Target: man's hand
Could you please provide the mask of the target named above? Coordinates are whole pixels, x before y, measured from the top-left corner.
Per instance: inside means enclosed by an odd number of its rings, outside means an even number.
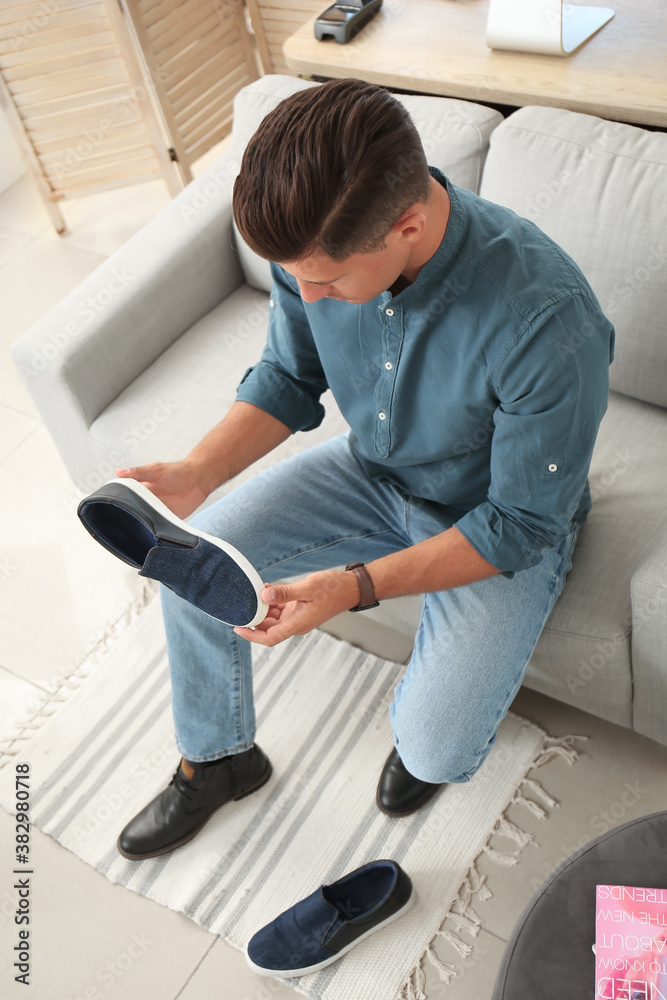
[[[142,466],[116,470],[116,477],[121,478],[132,478],[140,482],[159,498],[170,510],[180,518],[186,518],[204,502],[208,495],[206,491],[198,482],[193,468],[187,460],[177,462],[165,463],[156,462]]]
[[[267,584],[262,592],[262,599],[271,606],[267,616],[255,629],[238,627],[233,630],[241,637],[266,646],[273,646],[291,636],[305,634],[338,614],[359,604],[359,588],[355,575],[348,571],[329,570],[315,573],[291,585],[275,585]]]
[[[196,510],[213,491],[290,437],[290,428],[252,404],[236,400],[222,421],[208,433],[184,460],[175,462],[157,462],[137,467],[116,469],[117,478],[132,478],[142,483],[180,518],[186,518]]]

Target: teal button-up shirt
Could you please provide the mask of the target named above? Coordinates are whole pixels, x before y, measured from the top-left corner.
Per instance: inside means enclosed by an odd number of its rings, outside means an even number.
[[[453,184],[434,168],[430,171],[447,189],[452,204],[448,224],[439,248],[412,284],[393,297],[389,291],[360,306],[327,298],[304,304],[294,277],[272,264],[274,283],[266,347],[258,364],[247,371],[236,396],[265,410],[295,431],[315,428],[325,415],[319,397],[329,387],[350,427],[350,445],[369,475],[391,481],[416,503],[426,504],[445,527],[453,523],[486,560],[508,575],[538,563],[542,549],[559,543],[573,521],[583,521],[591,507],[587,478],[594,442],[608,399],[608,369],[613,356],[614,331],[577,264],[532,223]]]

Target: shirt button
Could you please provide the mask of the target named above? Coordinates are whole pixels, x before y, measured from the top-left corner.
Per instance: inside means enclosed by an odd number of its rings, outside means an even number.
[[[390,317],[392,317],[394,314],[394,310],[390,308],[387,308],[385,311],[386,315]]]
[[[386,414],[383,412],[379,412],[378,416],[380,420],[384,421],[386,418]]]
[[[558,471],[558,467],[556,463],[552,463],[548,465],[548,471],[553,473],[554,472]]]
[[[272,299],[271,298],[269,303],[271,308],[275,307],[274,306],[274,300]]]
[[[388,362],[385,363],[385,366],[384,366],[387,371],[389,371],[393,369],[393,367],[392,363],[388,361]]]

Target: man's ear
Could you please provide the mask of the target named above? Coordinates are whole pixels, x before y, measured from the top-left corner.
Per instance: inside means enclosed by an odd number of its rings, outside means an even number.
[[[395,223],[390,232],[400,239],[406,240],[410,242],[418,242],[426,228],[426,214],[419,205],[414,205],[404,212],[400,219]]]

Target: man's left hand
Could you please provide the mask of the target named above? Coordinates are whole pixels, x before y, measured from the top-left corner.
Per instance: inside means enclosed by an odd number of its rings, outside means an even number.
[[[359,589],[355,574],[337,570],[328,570],[308,575],[302,580],[290,585],[266,585],[260,597],[270,606],[266,619],[254,628],[235,627],[234,632],[247,640],[267,646],[273,646],[292,636],[305,634],[338,614],[359,604]]]

